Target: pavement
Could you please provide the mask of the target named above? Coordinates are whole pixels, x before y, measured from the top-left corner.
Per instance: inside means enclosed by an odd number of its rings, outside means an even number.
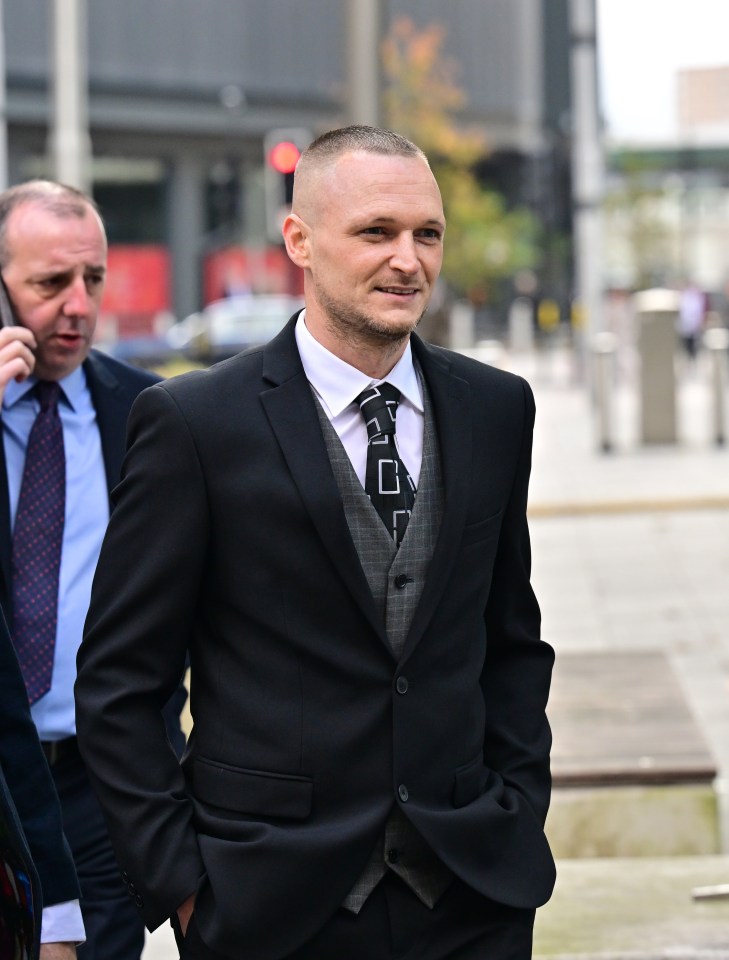
[[[594,404],[587,387],[576,377],[569,352],[509,358],[509,367],[525,374],[534,388],[538,408],[529,506],[533,556],[533,583],[542,608],[544,637],[558,653],[617,651],[660,651],[666,655],[718,766],[720,792],[729,784],[729,448],[713,443],[711,378],[706,356],[690,369],[679,363],[677,388],[678,436],[675,445],[644,445],[639,435],[639,385],[636,374],[615,378],[612,402],[614,423],[612,453],[602,452]],[[722,850],[729,853],[729,830],[725,831]]]
[[[504,356],[502,365],[525,375],[535,390],[537,409],[530,506],[534,586],[543,611],[543,637],[556,648],[557,665],[570,654],[604,654],[665,655],[718,772],[714,785],[719,807],[719,855],[699,857],[651,857],[558,860],[558,881],[552,901],[537,914],[535,957],[644,958],[729,958],[729,899],[693,901],[691,894],[698,885],[729,884],[729,449],[716,445],[710,358],[703,354],[693,367],[677,357],[677,443],[644,445],[640,433],[641,376],[634,357],[618,358],[610,396],[610,453],[602,452],[602,424],[595,400],[571,352],[558,347],[538,353]],[[729,398],[724,398],[725,418],[729,413]]]
[[[634,357],[619,357],[610,386],[610,453],[603,452],[604,431],[581,363],[565,345],[511,354],[489,342],[473,350],[477,356],[526,376],[535,391],[537,414],[529,511],[533,558],[533,581],[543,612],[543,637],[561,654],[613,651],[660,652],[667,657],[716,767],[722,838],[718,855],[699,858],[644,858],[639,861],[573,860],[561,862],[555,899],[538,916],[536,955],[555,957],[672,957],[729,958],[729,899],[695,908],[689,893],[697,883],[729,883],[729,449],[715,445],[710,359],[702,355],[692,367],[678,357],[676,394],[678,415],[677,443],[647,446],[640,438],[640,374]],[[171,960],[178,956],[169,932],[165,927],[150,938],[142,960]],[[569,947],[561,933],[568,923],[578,935]],[[640,899],[636,892],[650,888],[658,892],[650,902]],[[724,404],[729,423],[729,398]]]

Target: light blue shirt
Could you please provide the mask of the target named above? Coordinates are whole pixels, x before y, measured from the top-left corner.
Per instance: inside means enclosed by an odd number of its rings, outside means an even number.
[[[99,431],[95,412],[83,369],[79,368],[59,383],[63,391],[59,409],[63,429],[66,464],[66,504],[59,586],[58,618],[54,664],[50,691],[32,706],[32,715],[42,741],[52,741],[72,736],[76,733],[73,688],[76,675],[76,657],[89,604],[92,581],[109,515],[109,499]],[[39,409],[38,401],[29,393],[37,380],[30,378],[19,384],[13,381],[8,384],[2,403],[3,438],[7,469],[11,525],[14,526],[29,434]]]

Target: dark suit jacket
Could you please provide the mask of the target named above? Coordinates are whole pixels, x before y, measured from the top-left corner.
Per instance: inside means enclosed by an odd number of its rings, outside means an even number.
[[[524,380],[412,338],[432,398],[443,465],[445,505],[440,536],[400,662],[395,662],[353,544],[296,344],[293,321],[270,343],[204,371],[174,379],[141,394],[130,415],[130,451],[97,571],[76,686],[79,741],[94,776],[123,871],[151,929],[159,925],[197,888],[196,923],[205,942],[226,957],[279,958],[303,942],[337,909],[360,873],[396,802],[444,863],[473,888],[505,904],[531,909],[549,899],[555,870],[542,829],[548,806],[550,734],[545,711],[554,652],[539,639],[539,609],[529,584],[530,554],[526,510],[534,405]],[[156,715],[190,649],[194,729],[182,769],[168,756]],[[406,694],[397,693],[397,677],[410,681]]]
[[[72,857],[63,835],[59,803],[30,713],[25,686],[4,618],[0,611],[0,862],[0,868],[24,872],[31,881],[34,923],[34,943],[37,952],[42,906],[76,899],[80,896]],[[0,912],[5,910],[8,915],[14,912],[12,899],[0,894]]]

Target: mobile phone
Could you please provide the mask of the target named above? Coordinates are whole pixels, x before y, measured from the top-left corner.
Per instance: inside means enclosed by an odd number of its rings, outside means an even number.
[[[0,327],[17,325],[17,324],[6,286],[4,281],[0,275]]]

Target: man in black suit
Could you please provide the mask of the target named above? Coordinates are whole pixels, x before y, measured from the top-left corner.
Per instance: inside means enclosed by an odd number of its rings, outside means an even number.
[[[6,614],[32,703],[32,714],[62,805],[64,829],[73,853],[81,888],[81,905],[87,938],[78,955],[85,960],[138,960],[144,945],[144,929],[138,913],[118,875],[118,869],[100,809],[90,785],[76,744],[74,690],[76,653],[81,640],[95,566],[109,514],[109,493],[120,477],[128,412],[139,392],[160,378],[116,361],[90,348],[106,278],[107,245],[103,224],[92,201],[75,189],[48,181],[28,181],[0,194],[0,268],[4,285],[4,324],[0,332],[0,371],[3,441],[0,445],[0,602]],[[18,525],[32,471],[31,436],[45,409],[61,431],[61,482],[40,481],[41,489],[62,489],[59,523],[53,528],[47,513],[36,519],[38,540],[25,544],[28,514]],[[51,529],[60,529],[51,605],[27,601],[47,574],[22,560],[50,552]],[[180,691],[170,711],[172,736],[182,737],[179,725]],[[40,662],[48,670],[45,687],[31,689]],[[44,389],[56,397],[48,409],[43,405]],[[43,646],[40,638],[46,630],[52,644]]]
[[[554,652],[539,639],[539,609],[531,588],[526,506],[534,412],[532,392],[522,379],[422,342],[415,333],[440,270],[445,226],[439,190],[421,150],[392,132],[359,126],[325,133],[304,152],[296,171],[292,213],[283,224],[288,255],[305,272],[305,307],[270,344],[143,392],[130,415],[128,457],[94,583],[76,685],[80,744],[107,815],[123,873],[151,929],[171,916],[184,960],[335,960],[529,958],[535,909],[550,897],[555,867],[542,829],[549,801],[549,728],[545,715]],[[181,768],[169,756],[158,713],[190,651],[193,731]]]
[[[59,803],[30,713],[24,682],[4,618],[0,612],[0,790],[0,957],[23,956],[22,947],[33,960],[72,960],[76,957],[75,942],[49,940],[40,945],[42,910],[78,900],[79,892],[73,861],[62,831]],[[83,940],[83,925],[76,931]]]

